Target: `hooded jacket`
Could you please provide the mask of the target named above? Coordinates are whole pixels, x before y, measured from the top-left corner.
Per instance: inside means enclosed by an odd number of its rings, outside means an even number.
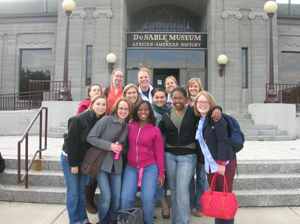
[[[128,164],[132,166],[137,169],[143,168],[149,165],[157,164],[159,172],[158,176],[163,178],[165,170],[164,161],[164,152],[162,136],[160,131],[158,127],[153,125],[152,123],[149,123],[140,129],[138,122],[135,122],[130,124],[129,125],[128,141],[129,145],[128,160]]]

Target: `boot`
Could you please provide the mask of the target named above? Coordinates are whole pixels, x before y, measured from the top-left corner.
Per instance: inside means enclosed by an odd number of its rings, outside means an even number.
[[[97,183],[89,186],[85,186],[85,208],[88,212],[92,214],[96,214],[98,210],[98,208],[94,203],[94,198],[95,192],[97,185]]]

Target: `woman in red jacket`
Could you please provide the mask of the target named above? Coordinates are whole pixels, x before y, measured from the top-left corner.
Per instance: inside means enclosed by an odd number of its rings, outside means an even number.
[[[144,219],[144,223],[151,224],[153,216],[155,199],[154,196],[158,184],[162,188],[164,181],[164,174],[165,170],[164,163],[164,152],[162,136],[160,131],[156,124],[156,120],[151,106],[149,102],[141,99],[136,105],[133,116],[133,123],[129,124],[128,142],[129,144],[128,163],[125,169],[121,197],[121,209],[133,208],[133,203],[138,187],[141,187],[141,199],[143,207]],[[121,219],[125,216],[122,212]]]
[[[101,94],[101,88],[100,84],[94,84],[90,86],[89,85],[86,98],[79,104],[78,110],[76,114],[79,114],[85,111],[89,108],[91,101],[92,100],[94,96]]]

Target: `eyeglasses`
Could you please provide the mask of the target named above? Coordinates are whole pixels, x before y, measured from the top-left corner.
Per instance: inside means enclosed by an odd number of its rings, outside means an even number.
[[[174,98],[173,96],[172,101],[182,101],[186,98],[181,97],[177,98]]]
[[[206,101],[197,101],[197,104],[204,105],[208,105],[210,103]]]
[[[114,75],[116,78],[123,79],[123,76],[115,75]]]
[[[129,111],[129,108],[118,108],[118,110],[123,111]]]

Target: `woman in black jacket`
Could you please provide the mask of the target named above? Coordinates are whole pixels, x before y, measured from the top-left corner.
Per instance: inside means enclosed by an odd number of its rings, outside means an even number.
[[[85,208],[85,184],[88,176],[81,172],[80,167],[86,152],[91,146],[86,139],[90,131],[97,121],[106,115],[108,109],[106,96],[102,95],[97,95],[92,100],[88,110],[69,119],[68,124],[68,133],[66,137],[61,156],[61,166],[64,174],[67,187],[66,204],[70,222],[70,224],[80,223],[84,224],[89,222]]]
[[[216,106],[216,102],[210,93],[206,91],[202,91],[195,97],[195,104],[194,111],[196,116],[200,117],[200,118],[196,135],[196,138],[199,142],[205,161],[205,170],[207,174],[208,182],[211,188],[212,179],[216,171],[219,175],[217,176],[215,190],[218,191],[223,191],[224,174],[227,180],[228,188],[228,192],[232,192],[233,181],[236,167],[236,163],[233,151],[228,142],[228,135],[227,123],[223,117],[217,122],[212,122],[210,116],[211,118],[212,109]],[[229,220],[215,219],[215,224],[234,224],[234,219]]]
[[[165,158],[165,166],[171,191],[172,207],[172,223],[182,223],[184,224],[189,223],[190,214],[189,189],[190,182],[193,176],[197,160],[196,150],[195,135],[199,119],[194,113],[193,107],[187,105],[187,94],[185,89],[181,87],[177,87],[171,91],[171,96],[174,107],[167,111],[163,116],[158,126],[162,133],[166,135]]]

